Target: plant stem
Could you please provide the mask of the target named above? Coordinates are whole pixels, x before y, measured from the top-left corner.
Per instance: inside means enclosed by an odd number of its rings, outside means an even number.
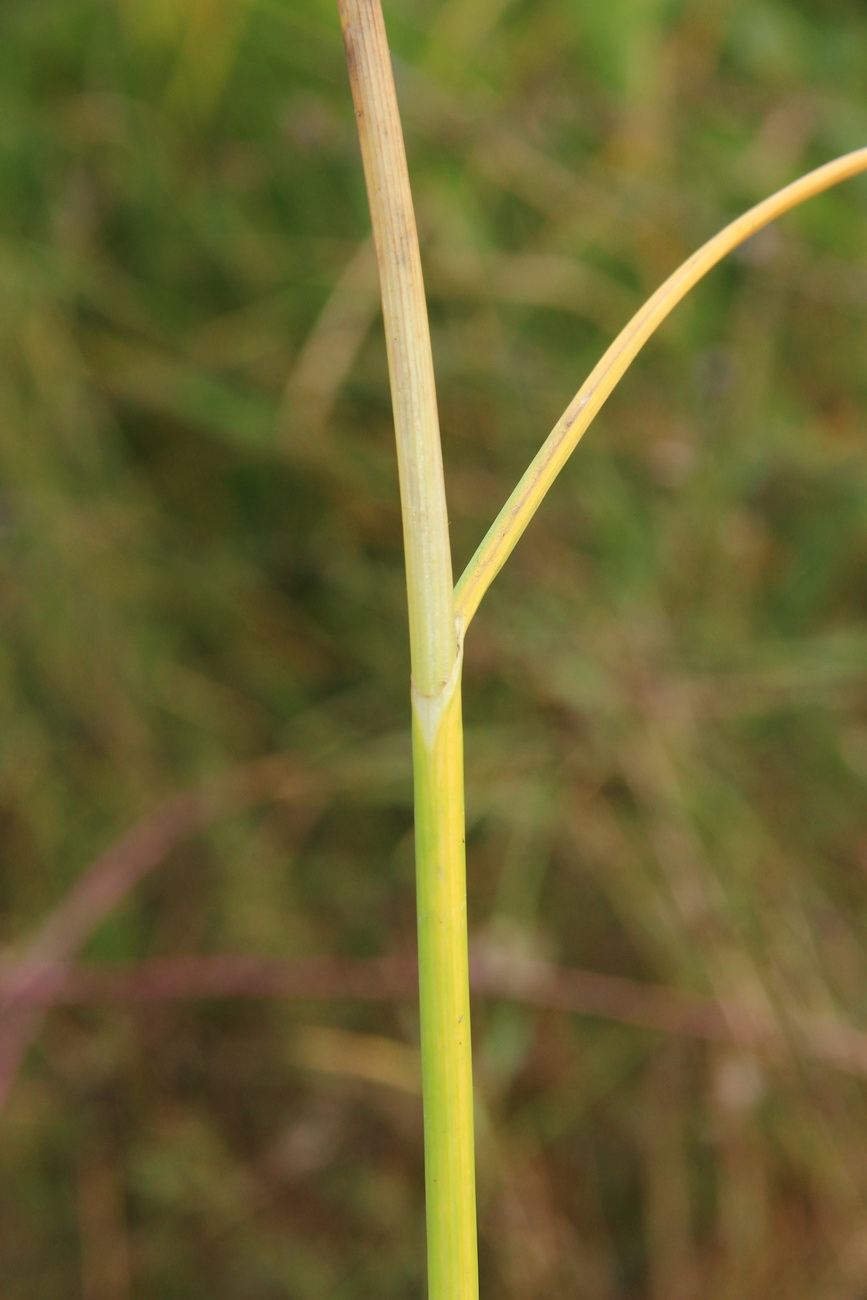
[[[465,871],[463,761],[460,682],[462,658],[455,617],[451,561],[433,368],[421,264],[400,121],[380,0],[338,0],[362,153],[380,277],[395,424],[405,544],[411,654],[420,1002],[424,1113],[429,1300],[473,1300],[478,1295],[471,1055]]]
[[[419,970],[427,1210],[429,1293],[431,1300],[471,1300],[478,1296],[472,1078],[465,866],[462,713],[459,657],[449,688],[435,705],[416,696],[413,709],[413,751],[415,790]]]

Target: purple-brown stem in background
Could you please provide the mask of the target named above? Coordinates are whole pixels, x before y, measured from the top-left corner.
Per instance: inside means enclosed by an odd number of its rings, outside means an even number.
[[[470,959],[473,994],[539,1008],[606,1019],[654,1031],[725,1042],[778,1055],[794,1050],[848,1073],[867,1078],[867,1034],[830,1018],[808,1017],[796,1024],[791,1042],[782,1027],[742,1003],[717,1000],[628,979],[513,957],[505,953],[479,951]],[[104,1003],[139,1003],[206,998],[290,998],[301,1001],[371,1001],[416,1000],[418,971],[413,957],[389,957],[363,961],[323,958],[277,959],[227,955],[151,959],[137,964],[112,968],[81,964],[41,965],[38,978],[29,980],[25,961],[0,968],[0,994],[14,986],[36,1016],[51,1004]]]
[[[78,878],[27,946],[21,960],[8,968],[0,990],[0,1103],[2,1107],[25,1052],[38,1030],[42,1009],[55,1000],[64,983],[66,966],[109,913],[156,867],[187,838],[203,830],[220,816],[269,798],[296,797],[312,790],[312,778],[283,754],[260,759],[222,776],[203,788],[176,796],[134,826],[100,855]]]
[[[272,959],[232,955],[155,959],[115,969],[75,963],[74,958],[105,917],[183,842],[221,817],[267,799],[321,796],[324,778],[303,769],[286,755],[277,755],[252,762],[195,791],[176,796],[117,840],[85,870],[47,919],[19,959],[0,965],[0,1108],[47,1008],[55,1004],[144,1002],[215,997],[290,998],[301,1000],[414,1000],[417,996],[417,972],[414,958],[389,957],[363,962],[324,958]],[[598,1017],[655,1031],[734,1043],[779,1053],[795,1046],[806,1055],[852,1074],[867,1077],[867,1034],[838,1021],[823,1017],[803,1018],[791,1026],[791,1041],[781,1024],[745,1005],[582,970],[561,968],[480,945],[470,960],[473,994],[568,1013]]]

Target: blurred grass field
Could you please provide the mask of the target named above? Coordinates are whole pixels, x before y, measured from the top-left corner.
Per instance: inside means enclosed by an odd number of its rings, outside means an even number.
[[[789,1046],[774,1053],[480,999],[475,1007],[483,1293],[510,1299],[862,1300],[867,1293],[867,1084],[812,1058],[797,1029],[803,1015],[867,1024],[867,181],[858,179],[792,213],[712,274],[643,353],[566,470],[473,624],[465,658],[471,936],[506,960],[522,954],[752,1006],[777,1023]],[[101,849],[172,796],[268,754],[287,754],[304,793],[224,816],[178,849],[94,935],[82,956],[101,964],[199,952],[362,958],[414,949],[405,609],[398,494],[368,217],[336,10],[327,0],[8,0],[0,13],[0,931],[11,958]],[[867,141],[867,21],[859,0],[611,0],[395,0],[387,6],[428,280],[457,571],[538,445],[616,330],[684,256],[737,213],[803,171]],[[422,1150],[412,1005],[229,1001],[52,1010],[0,1117],[0,1289],[5,1300],[300,1300],[419,1297],[423,1289]]]

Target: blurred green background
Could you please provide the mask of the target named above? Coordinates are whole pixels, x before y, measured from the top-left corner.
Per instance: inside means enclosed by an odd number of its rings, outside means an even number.
[[[414,933],[405,613],[396,472],[366,204],[335,4],[321,0],[4,0],[0,22],[0,926],[11,957],[100,850],[169,798],[263,755],[287,753],[302,794],[226,815],[182,846],[100,927],[82,956],[102,964],[197,952],[353,958],[412,952]],[[784,1028],[805,1013],[867,1023],[867,182],[858,179],[794,212],[713,273],[649,345],[580,448],[475,620],[466,658],[469,911],[476,943],[759,1007]],[[613,334],[678,262],[731,217],[802,171],[867,141],[867,21],[861,0],[393,0],[387,6],[429,288],[456,563],[460,570],[521,470]],[[226,1001],[52,1011],[0,1116],[0,1289],[5,1300],[310,1300],[423,1294],[422,1160],[413,1005]],[[867,1088],[798,1044],[775,1054],[498,1002],[475,1003],[483,1293],[510,1298],[862,1300],[867,1293]]]

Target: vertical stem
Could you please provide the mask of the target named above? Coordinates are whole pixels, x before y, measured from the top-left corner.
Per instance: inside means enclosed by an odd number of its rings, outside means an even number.
[[[380,0],[338,0],[362,153],[380,277],[395,424],[405,544],[411,654],[420,1002],[423,1081],[429,1300],[475,1300],[478,1294],[464,834],[463,756],[460,685],[462,654],[456,627],[450,551],[432,357],[419,250],[400,121]]]
[[[380,0],[338,0],[367,187],[379,271],[394,416],[403,519],[413,683],[425,696],[435,694],[451,676],[457,654],[452,571],[437,408],[426,304],[419,249],[400,120]]]
[[[435,703],[413,694],[413,751],[415,786],[419,976],[423,1081],[429,1292],[430,1300],[474,1300],[478,1295],[473,1117],[473,1097],[467,941],[462,721],[459,655],[451,681]]]

